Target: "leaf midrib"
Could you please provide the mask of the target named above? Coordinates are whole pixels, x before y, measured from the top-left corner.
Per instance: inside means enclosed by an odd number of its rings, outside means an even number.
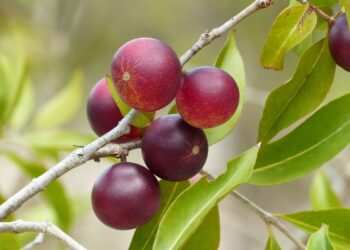
[[[316,231],[320,229],[315,226],[310,224],[308,224],[299,220],[286,216],[288,218],[287,221],[289,221],[293,223],[293,224],[297,224],[309,229]],[[350,239],[343,236],[335,233],[331,231],[329,231],[328,234],[333,236],[333,237],[346,242],[350,243]],[[283,216],[282,217],[283,219]]]
[[[283,164],[300,156],[307,153],[315,148],[316,148],[328,140],[332,137],[336,135],[347,126],[350,124],[350,120],[346,122],[341,126],[334,132],[329,135],[323,139],[319,141],[319,142],[303,151],[300,152],[292,156],[280,161],[264,166],[260,168],[254,169],[253,172],[254,173],[260,172],[265,170],[270,169],[277,166],[281,164]]]

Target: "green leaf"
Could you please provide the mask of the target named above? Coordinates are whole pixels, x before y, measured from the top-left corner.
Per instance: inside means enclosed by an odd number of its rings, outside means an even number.
[[[265,250],[281,250],[281,249],[272,232],[271,230],[269,233],[269,237],[265,247]]]
[[[266,102],[263,116],[260,122],[258,141],[267,142],[280,131],[316,109],[322,102],[329,91],[334,79],[336,65],[329,52],[327,39],[323,39],[311,47],[302,57],[293,78],[283,85],[271,92]]]
[[[294,46],[293,50],[298,56],[301,56],[312,46],[313,42],[313,33],[312,33],[308,36],[301,42],[295,47]]]
[[[127,115],[131,109],[131,107],[129,106],[122,100],[117,91],[110,76],[106,76],[106,82],[108,86],[108,88],[116,104],[123,116]],[[155,114],[155,112],[139,112],[139,113],[133,123],[131,124],[139,128],[144,128],[149,126],[152,122],[154,118]]]
[[[331,184],[327,176],[321,171],[319,171],[314,177],[311,186],[310,198],[312,206],[314,210],[318,210],[332,208],[341,207],[341,203],[338,197],[332,188]]]
[[[350,249],[350,209],[343,209],[340,208],[336,209],[332,209],[316,211],[306,211],[297,213],[282,215],[277,215],[287,221],[291,223],[297,227],[307,232],[312,233],[316,231],[324,224],[329,225],[329,236],[331,240],[334,245],[340,248]]]
[[[9,35],[2,38],[0,44],[0,49],[3,53],[1,56],[0,62],[2,69],[2,75],[0,80],[4,81],[3,89],[6,90],[6,108],[2,112],[2,118],[0,115],[0,125],[5,124],[12,114],[13,110],[16,106],[22,91],[23,87],[26,77],[26,55],[24,45],[23,37],[21,33],[17,29],[13,29],[8,31]]]
[[[204,220],[197,229],[190,237],[183,247],[180,249],[187,250],[199,250],[197,249],[206,250],[215,250],[219,248],[220,238],[220,226],[219,211],[218,206],[215,206],[209,213]]]
[[[131,243],[129,250],[152,250],[153,245],[160,221],[162,217],[170,205],[175,199],[179,195],[187,188],[190,186],[188,182],[169,182],[162,180],[160,183],[162,196],[162,200],[160,208],[155,218],[145,225],[136,230]],[[219,216],[217,206],[212,211],[206,218],[189,240],[184,244],[186,245],[182,248],[187,250],[194,249],[199,249],[208,250],[217,249],[220,239]]]
[[[17,237],[17,235],[12,233],[0,233],[0,250],[16,250],[20,249],[20,246]],[[0,204],[1,204],[5,201],[4,197],[0,194]],[[13,220],[13,214],[12,214],[4,221],[9,221]]]
[[[348,24],[349,24],[350,24],[350,0],[341,0],[341,5],[344,7],[347,18]],[[349,25],[349,29],[350,29],[350,25]]]
[[[313,170],[321,166],[341,151],[350,141],[350,114],[349,110],[350,104],[350,94],[349,94],[334,100],[323,107],[294,130],[283,138],[269,144],[263,144],[259,152],[252,178],[250,182],[256,185],[269,185],[281,183],[297,179],[308,174]]]
[[[7,106],[7,95],[6,95],[8,87],[7,88],[8,73],[9,63],[8,58],[1,54],[0,55],[0,125],[6,110]]]
[[[218,203],[221,200],[240,184],[248,181],[251,175],[252,170],[258,150],[259,149],[255,146],[237,158],[228,162],[228,170],[214,181],[208,182],[205,177],[179,195],[166,212],[161,220],[158,232],[154,243],[153,250],[174,249],[178,249],[182,247],[199,226],[209,213]]]
[[[38,112],[33,122],[33,126],[37,128],[42,128],[55,127],[60,126],[68,122],[75,115],[79,108],[82,102],[83,98],[83,90],[82,86],[83,74],[81,70],[77,70],[72,76],[68,84],[57,94],[45,104],[42,107]]]
[[[224,138],[232,131],[236,124],[241,114],[243,108],[245,92],[245,88],[246,84],[245,75],[244,64],[241,56],[236,44],[233,31],[231,32],[227,41],[225,45],[220,52],[215,64],[215,67],[219,68],[225,71],[231,75],[235,80],[238,86],[240,93],[240,101],[236,111],[232,117],[228,121],[221,125],[217,127],[204,130],[208,140],[209,145],[212,145],[218,142]]]
[[[72,223],[72,219],[69,201],[64,190],[64,188],[59,181],[55,180],[57,181],[52,182],[42,194],[48,203],[52,206],[56,213],[59,225],[64,231],[68,231]],[[25,159],[9,151],[3,153],[27,174],[30,178],[34,178],[39,176],[48,170],[41,164],[36,162],[32,162]]]
[[[317,231],[310,236],[307,245],[306,250],[332,250],[334,249],[329,239],[328,232],[328,227],[327,225],[323,225],[320,230]]]
[[[174,104],[170,109],[168,112],[168,114],[178,114],[178,110],[176,104]]]
[[[335,6],[338,2],[338,0],[309,0],[308,2],[318,7],[330,7],[328,8]]]
[[[24,83],[23,90],[20,95],[19,100],[14,110],[14,112],[11,117],[10,122],[11,127],[12,127],[19,128],[17,129],[23,128],[30,118],[32,114],[32,111],[34,103],[34,95],[35,95],[32,83],[29,78],[27,78]]]
[[[1,233],[0,236],[0,250],[19,250],[20,248],[18,241],[16,237],[17,236],[12,233]]]
[[[85,134],[80,132],[67,130],[62,130],[52,129],[48,130],[42,129],[44,130],[32,130],[22,134],[21,138],[23,142],[33,147],[41,149],[54,150],[71,150],[79,146],[83,146],[93,141],[96,137],[89,134]]]
[[[317,17],[315,13],[309,9],[309,7],[306,3],[305,5],[295,6],[291,6],[282,11],[273,24],[262,52],[261,59],[261,63],[263,67],[268,68],[272,68],[278,70],[283,70],[283,63],[285,55],[288,51],[297,45],[303,40],[312,32],[316,25],[317,21]]]
[[[159,223],[161,219],[165,212],[178,195],[182,193],[185,189],[189,187],[189,183],[185,181],[183,182],[170,182],[162,180],[160,181],[161,193],[162,198],[160,208],[158,212],[154,218],[147,224],[136,229],[132,241],[130,245],[129,250],[152,250],[153,243],[158,229]]]
[[[331,7],[335,6],[338,2],[338,0],[309,0],[308,2],[318,7]],[[290,0],[290,5],[300,5],[301,3],[296,0]]]
[[[315,32],[327,32],[330,26],[329,25],[328,21],[322,18],[318,18],[317,24],[315,28]],[[325,7],[319,7],[322,11],[330,16],[333,16],[333,10],[332,8],[328,6],[323,6]]]

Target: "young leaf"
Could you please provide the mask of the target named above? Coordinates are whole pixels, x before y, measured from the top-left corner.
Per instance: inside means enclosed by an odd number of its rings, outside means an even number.
[[[270,231],[268,240],[266,244],[265,250],[281,250],[281,249],[272,232]]]
[[[23,90],[20,95],[19,100],[16,106],[10,119],[10,123],[11,127],[18,128],[23,128],[26,123],[27,123],[31,116],[34,103],[34,90],[31,82],[29,78],[27,78],[24,83]]]
[[[215,64],[215,67],[219,68],[226,71],[228,73],[234,78],[238,86],[240,93],[240,101],[236,111],[232,117],[228,121],[221,125],[217,127],[204,130],[208,140],[209,145],[213,145],[224,138],[232,131],[236,124],[241,114],[244,102],[246,80],[245,79],[245,75],[244,64],[241,56],[236,44],[233,31],[231,32],[227,41],[225,45],[220,52]]]
[[[333,190],[330,182],[326,175],[321,171],[319,171],[314,177],[311,186],[310,198],[313,209],[316,210],[327,209],[332,208],[341,207],[341,203],[338,197],[334,191]]]
[[[60,227],[65,231],[69,229],[72,223],[72,219],[70,207],[69,202],[63,187],[60,182],[55,181],[49,185],[46,190],[42,193],[44,197],[47,201],[53,208],[55,210]],[[34,178],[42,174],[47,170],[44,166],[40,164],[35,162],[31,162],[9,151],[3,153],[27,174],[30,178]]]
[[[72,76],[69,82],[61,91],[45,104],[44,104],[35,117],[33,122],[33,126],[37,128],[45,128],[61,126],[70,120],[76,113],[81,105],[83,96],[82,95],[83,91],[82,86],[83,74],[81,70],[77,70]]]
[[[328,227],[327,225],[323,225],[320,230],[317,231],[310,236],[307,245],[306,250],[332,250],[334,249],[329,239],[328,232]]]
[[[79,146],[83,146],[93,141],[96,138],[90,134],[86,134],[75,131],[65,130],[60,130],[53,129],[49,130],[31,130],[23,134],[21,138],[23,142],[33,147],[41,149],[54,150],[71,150]]]
[[[287,221],[291,223],[297,227],[307,232],[312,233],[316,231],[324,224],[329,225],[329,236],[333,244],[339,248],[350,249],[350,209],[332,209],[316,211],[307,211],[291,214],[281,215],[277,215]]]
[[[344,7],[348,22],[348,25],[349,23],[350,24],[350,6],[350,0],[341,0],[341,5]],[[350,30],[350,25],[349,28]]]
[[[283,70],[283,63],[285,55],[288,51],[297,45],[303,40],[312,32],[315,27],[317,22],[317,18],[316,14],[312,11],[310,11],[309,7],[306,3],[305,5],[295,6],[290,6],[281,12],[281,13],[274,22],[270,31],[261,56],[261,63],[263,67],[267,68],[271,68],[277,70]]]
[[[121,112],[123,116],[126,116],[131,109],[131,107],[126,104],[121,98],[118,93],[113,83],[112,79],[108,76],[106,76],[106,82],[108,86],[108,88],[117,106]],[[149,126],[152,122],[154,118],[155,114],[155,112],[139,112],[139,113],[136,118],[133,122],[132,124],[137,127],[140,128],[144,128]]]
[[[145,225],[136,229],[129,250],[152,250],[153,243],[157,232],[160,220],[170,205],[175,199],[180,194],[187,188],[190,186],[188,182],[169,182],[162,180],[160,183],[162,196],[162,200],[160,208],[155,218]],[[202,223],[197,230],[185,244],[184,249],[188,250],[193,249],[210,250],[215,249],[219,246],[220,235],[219,218],[218,209],[216,206]]]
[[[313,170],[319,167],[332,158],[344,148],[350,141],[350,114],[349,110],[350,104],[350,94],[347,94],[327,104],[285,137],[269,144],[263,144],[260,149],[254,171],[250,183],[257,185],[269,185],[281,183],[297,179],[309,173]]]
[[[327,39],[323,39],[314,45],[303,54],[297,69],[292,79],[285,84],[272,91],[266,102],[263,116],[260,122],[258,141],[267,142],[280,131],[314,110],[319,106],[326,96],[334,80],[335,70],[336,65],[329,52]]]
[[[254,147],[228,163],[227,171],[216,179],[216,181],[208,182],[205,177],[179,195],[166,212],[163,217],[160,223],[158,232],[154,243],[153,250],[174,249],[181,248],[199,226],[209,213],[218,203],[222,199],[240,184],[248,181],[251,175],[252,170],[258,150],[258,149],[255,145]]]

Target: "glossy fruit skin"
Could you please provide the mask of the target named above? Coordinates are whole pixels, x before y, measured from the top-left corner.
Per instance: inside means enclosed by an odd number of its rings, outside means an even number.
[[[155,111],[169,104],[175,97],[182,79],[182,72],[181,65],[177,56],[171,48],[163,42],[159,40],[151,38],[137,38],[126,43],[117,51],[113,59],[111,67],[111,75],[117,90],[124,101],[130,106],[140,111]]]
[[[214,67],[199,67],[189,72],[185,75],[176,98],[176,102],[179,113],[184,118],[186,122],[197,128],[210,128],[215,127],[224,123],[233,115],[237,108],[239,103],[239,89],[234,79],[229,74],[224,71]]]
[[[156,214],[160,206],[161,197],[160,188],[158,181],[148,170],[140,165],[133,163],[126,162],[114,165],[106,170],[97,180],[92,191],[92,203],[93,209],[97,217],[105,224],[113,228],[125,230],[138,227],[150,221]]]
[[[337,18],[335,22],[331,27],[328,34],[329,46],[331,54],[336,63],[345,70],[350,72],[350,32],[348,27],[348,23],[345,14],[343,14]]]
[[[186,180],[192,177],[200,171],[206,162],[208,151],[208,141],[202,129],[195,128],[188,124],[178,115],[167,115],[159,118],[152,123],[147,129],[144,135],[141,145],[142,155],[147,167],[149,168],[152,173],[163,179],[171,181],[179,181]]]
[[[122,120],[123,116],[112,97],[109,91],[105,78],[98,81],[91,91],[87,103],[87,116],[91,127],[95,133],[99,136],[103,135],[118,125],[118,123]],[[145,129],[132,126],[129,133],[118,138],[113,142],[120,143],[125,143],[131,141],[136,140],[141,138],[143,134]]]

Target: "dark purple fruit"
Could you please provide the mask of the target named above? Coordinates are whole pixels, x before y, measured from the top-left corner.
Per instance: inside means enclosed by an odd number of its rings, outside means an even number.
[[[185,122],[179,115],[168,115],[159,118],[152,123],[145,132],[141,145],[143,158],[147,166],[151,172],[163,179],[173,181],[180,181],[189,179],[200,171],[204,165],[208,154],[208,143],[203,130],[193,127]]]
[[[335,62],[341,67],[347,71],[350,71],[350,33],[346,16],[347,15],[343,14],[338,17],[334,24],[330,27],[328,38],[329,42],[329,46],[331,54]]]
[[[103,78],[95,85],[91,92],[87,102],[87,114],[89,122],[91,127],[98,136],[101,136],[108,132],[118,125],[118,123],[122,120],[123,116],[121,112],[115,103],[109,91],[105,78]],[[144,130],[143,128],[138,128],[132,125],[129,133],[120,137],[115,140],[116,143],[123,143],[138,139],[142,137]]]
[[[235,112],[239,103],[239,89],[234,79],[229,74],[224,71],[214,67],[199,67],[189,72],[185,75],[176,98],[177,109],[186,122],[197,128],[211,128],[222,124],[228,120]]]
[[[122,99],[130,106],[141,111],[155,111],[165,106],[173,100],[176,95],[182,79],[182,72],[181,65],[177,56],[173,50],[162,41],[151,38],[139,38],[130,41],[123,45],[116,53],[113,59],[111,67],[111,73],[113,81]]]
[[[94,186],[92,192],[92,203],[93,209],[97,217],[105,224],[113,228],[120,229],[130,229],[138,227],[146,223],[153,218],[159,209],[161,197],[160,188],[157,179],[145,168],[140,165],[133,163],[127,162],[116,164],[109,168],[99,177]]]

